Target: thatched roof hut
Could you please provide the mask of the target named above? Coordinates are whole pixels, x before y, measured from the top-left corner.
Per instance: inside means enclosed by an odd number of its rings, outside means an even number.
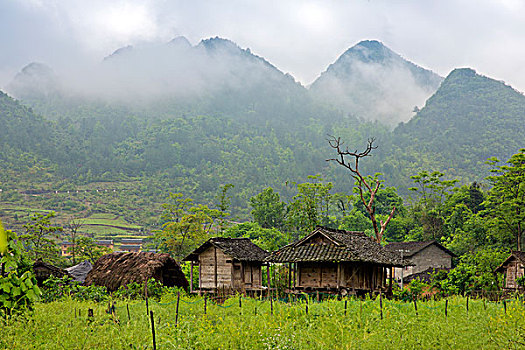
[[[92,269],[87,276],[85,281],[85,285],[89,285],[93,284],[97,285],[104,286],[110,291],[116,291],[120,286],[124,286],[132,282],[143,283],[147,280],[153,278],[160,282],[164,285],[169,287],[176,286],[186,288],[190,285],[180,267],[174,259],[167,254],[163,254],[147,252],[121,252],[104,255],[96,261]]]
[[[64,276],[69,276],[68,272],[65,270],[50,264],[46,263],[41,260],[37,260],[33,265],[33,271],[37,280],[39,286],[42,286],[43,282],[53,275],[58,278],[62,278]]]

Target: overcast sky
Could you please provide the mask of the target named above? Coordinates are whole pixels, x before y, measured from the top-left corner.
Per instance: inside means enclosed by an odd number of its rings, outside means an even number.
[[[64,66],[97,63],[118,48],[127,45],[140,45],[146,42],[165,42],[179,35],[187,37],[193,45],[202,39],[217,36],[230,39],[243,48],[250,48],[252,52],[265,58],[281,70],[290,74],[305,85],[310,83],[348,48],[365,39],[375,39],[381,41],[394,51],[415,63],[445,76],[455,67],[472,67],[480,73],[505,82],[521,91],[525,91],[525,0],[412,0],[347,0],[343,1],[271,0],[178,1],[174,0],[0,0],[0,87],[5,86],[22,67],[33,61],[46,63],[56,70]]]

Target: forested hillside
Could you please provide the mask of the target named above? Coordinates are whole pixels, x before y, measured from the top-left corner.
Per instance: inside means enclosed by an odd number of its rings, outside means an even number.
[[[387,186],[395,186],[400,194],[406,195],[412,184],[411,176],[423,170],[444,172],[446,177],[459,179],[466,183],[483,180],[489,170],[484,161],[493,155],[505,160],[520,148],[525,135],[525,97],[505,84],[479,75],[469,69],[454,70],[413,119],[390,131],[391,125],[360,120],[350,113],[335,109],[263,59],[227,40],[214,37],[192,46],[182,37],[162,46],[119,49],[101,63],[101,70],[84,86],[70,87],[74,80],[67,82],[43,65],[31,65],[20,73],[11,84],[12,91],[22,99],[17,102],[3,93],[0,102],[0,116],[5,127],[1,131],[3,200],[32,200],[49,207],[55,205],[64,206],[65,198],[23,198],[8,191],[70,191],[100,187],[127,189],[108,202],[75,199],[68,205],[74,210],[110,210],[124,212],[138,220],[147,220],[149,213],[156,213],[170,192],[181,192],[201,203],[217,205],[220,187],[230,183],[231,210],[239,220],[249,218],[249,199],[266,187],[272,187],[289,201],[297,192],[294,182],[306,182],[309,175],[320,174],[327,181],[333,182],[335,191],[350,193],[354,181],[345,170],[325,161],[333,155],[327,141],[328,135],[340,136],[352,150],[363,148],[369,137],[376,137],[374,155],[362,163],[364,173],[382,172]],[[391,73],[390,82],[400,77],[391,70],[392,61],[403,68],[422,89],[435,88],[440,80],[438,76],[404,60],[378,42],[364,42],[352,48],[322,75],[317,85],[335,71],[352,72],[357,61],[383,68],[382,74]],[[130,210],[140,205],[145,210]],[[39,117],[26,104],[38,111]],[[358,87],[360,79],[352,81]]]

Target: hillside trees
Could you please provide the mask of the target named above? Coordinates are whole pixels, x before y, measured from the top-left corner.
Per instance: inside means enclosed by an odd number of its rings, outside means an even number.
[[[488,162],[496,168],[490,170],[494,175],[487,177],[493,186],[489,191],[486,203],[488,215],[493,218],[492,224],[504,233],[510,235],[514,241],[517,250],[521,250],[523,246],[523,234],[525,230],[525,149],[521,149],[519,152],[511,156],[506,165],[496,165],[500,161],[496,158],[490,158]]]
[[[256,222],[263,228],[275,228],[279,229],[283,228],[285,222],[286,208],[286,204],[280,200],[280,195],[276,192],[271,187],[267,187],[261,192],[250,198],[250,204],[252,208],[251,214],[255,222]]]

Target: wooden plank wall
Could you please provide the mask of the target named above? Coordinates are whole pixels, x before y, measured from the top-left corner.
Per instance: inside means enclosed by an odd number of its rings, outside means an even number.
[[[200,288],[208,289],[221,288],[228,288],[232,286],[232,269],[231,262],[227,262],[227,260],[231,261],[231,258],[218,249],[212,246],[199,255],[200,275],[200,279],[199,284]]]

